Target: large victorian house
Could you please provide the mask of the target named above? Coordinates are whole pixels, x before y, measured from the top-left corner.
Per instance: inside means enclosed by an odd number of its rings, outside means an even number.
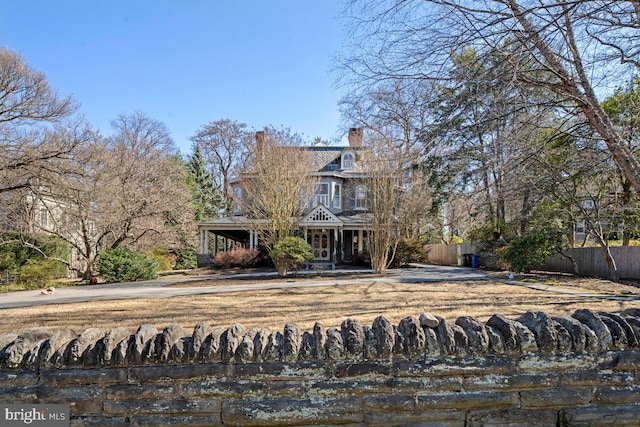
[[[336,263],[351,262],[367,257],[368,250],[367,239],[367,226],[368,212],[367,189],[363,181],[363,174],[358,164],[358,154],[362,147],[363,132],[361,128],[352,128],[349,132],[349,146],[317,146],[305,147],[304,152],[310,159],[313,169],[309,171],[310,178],[317,180],[310,206],[298,224],[300,234],[313,248],[314,264],[334,267]],[[199,263],[203,264],[220,250],[239,245],[246,248],[255,249],[259,248],[259,224],[249,219],[240,211],[235,211],[233,215],[209,220],[198,224],[199,234]]]

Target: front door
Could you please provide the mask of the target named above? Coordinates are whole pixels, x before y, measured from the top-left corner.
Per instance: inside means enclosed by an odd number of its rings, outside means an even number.
[[[312,245],[314,257],[314,261],[326,261],[330,260],[330,254],[331,256],[330,248],[329,233],[325,231],[315,231],[311,233],[312,239]]]

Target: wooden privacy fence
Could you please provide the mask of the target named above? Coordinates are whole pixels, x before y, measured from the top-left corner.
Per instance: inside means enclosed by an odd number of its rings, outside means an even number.
[[[572,256],[575,260],[578,266],[581,275],[591,276],[606,277],[610,275],[606,260],[605,249],[598,247],[592,247],[588,248],[576,248],[566,250],[566,254]],[[611,247],[611,253],[616,263],[619,277],[630,279],[640,279],[640,246],[629,246],[625,247]],[[549,258],[545,264],[544,269],[550,271],[573,273],[571,262],[558,254]]]
[[[586,276],[609,277],[610,273],[606,261],[605,249],[598,247],[568,249],[564,252],[574,258],[581,274]],[[428,245],[428,261],[433,264],[463,266],[463,254],[474,253],[476,248],[472,243],[466,242],[455,245]],[[619,278],[640,279],[640,246],[628,246],[626,247],[612,247],[611,252],[618,269]],[[571,262],[557,253],[548,259],[542,269],[547,271],[573,273]]]
[[[463,254],[470,254],[475,253],[475,245],[470,242],[462,242],[464,243],[451,245],[441,244],[428,245],[427,247],[429,263],[441,265],[462,266],[463,264]]]

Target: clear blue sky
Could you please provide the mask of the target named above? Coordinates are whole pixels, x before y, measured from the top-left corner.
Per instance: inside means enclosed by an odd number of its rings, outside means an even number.
[[[28,64],[46,74],[51,85],[62,95],[72,95],[81,105],[81,111],[92,125],[106,135],[111,134],[110,121],[120,113],[140,111],[164,123],[170,130],[178,148],[185,154],[191,151],[189,137],[202,125],[217,119],[228,118],[242,122],[257,130],[269,124],[286,126],[310,138],[336,139],[340,117],[337,104],[341,94],[333,88],[332,59],[341,49],[345,31],[337,18],[341,8],[339,0],[103,0],[0,0],[0,45],[21,53]]]

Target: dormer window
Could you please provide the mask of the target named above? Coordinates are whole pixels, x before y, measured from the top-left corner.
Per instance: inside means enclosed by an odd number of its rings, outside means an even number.
[[[352,151],[348,151],[342,154],[342,169],[353,169],[355,166],[355,155]]]

